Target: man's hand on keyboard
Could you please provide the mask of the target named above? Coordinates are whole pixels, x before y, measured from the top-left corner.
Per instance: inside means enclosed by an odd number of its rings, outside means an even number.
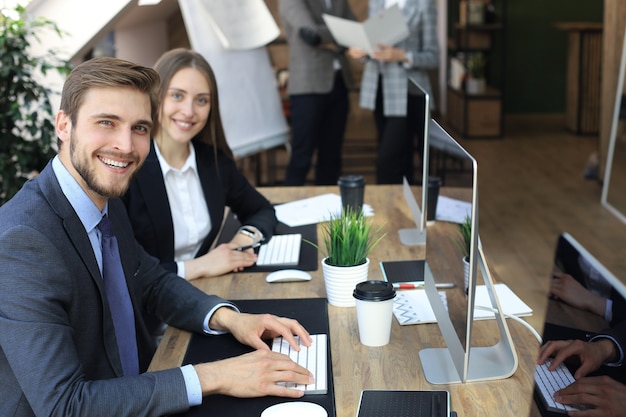
[[[568,412],[569,416],[584,417],[600,416],[607,417],[626,416],[626,412],[624,406],[626,403],[626,385],[623,384],[607,376],[601,376],[597,377],[587,377],[581,378],[555,394],[555,401],[560,403],[569,405],[576,404],[585,404],[594,408],[585,410]]]
[[[267,339],[282,336],[288,341],[291,346],[297,350],[301,349],[294,335],[299,336],[301,343],[309,347],[311,343],[311,337],[304,327],[296,320],[269,314],[255,314],[239,313],[229,308],[224,307],[217,310],[211,318],[210,328],[216,330],[221,330],[230,332],[240,342],[256,349],[265,350],[271,350],[263,339]]]
[[[200,364],[195,366],[202,388],[203,396],[214,394],[220,394],[244,398],[257,397],[268,395],[295,398],[301,398],[305,391],[293,389],[277,383],[282,382],[288,382],[296,384],[310,384],[314,383],[313,375],[305,368],[293,361],[286,355],[265,349],[251,352],[243,355],[214,362]]]
[[[573,356],[578,357],[581,363],[580,367],[574,373],[574,378],[578,379],[598,369],[603,363],[612,358],[615,354],[615,347],[612,341],[608,339],[603,339],[593,342],[588,342],[580,340],[572,340],[548,341],[540,348],[538,360],[538,364],[543,364],[549,357],[554,356],[549,369],[553,370],[566,359]]]

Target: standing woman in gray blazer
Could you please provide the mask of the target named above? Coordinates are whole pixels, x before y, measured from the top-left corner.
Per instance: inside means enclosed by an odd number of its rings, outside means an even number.
[[[363,50],[353,47],[349,49],[349,55],[356,59],[366,59],[361,85],[360,100],[361,107],[373,110],[378,133],[379,146],[376,165],[377,173],[377,183],[382,184],[401,183],[404,175],[410,182],[414,182],[413,151],[415,133],[423,135],[424,98],[408,94],[408,77],[414,79],[428,91],[432,91],[426,70],[437,68],[439,60],[439,50],[436,30],[437,22],[437,14],[435,0],[369,0],[369,17],[373,16],[394,5],[398,4],[409,28],[410,33],[408,38],[394,45],[378,45],[378,50],[367,56]]]

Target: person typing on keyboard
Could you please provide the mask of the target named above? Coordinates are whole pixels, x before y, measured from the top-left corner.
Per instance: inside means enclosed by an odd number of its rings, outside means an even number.
[[[146,162],[137,173],[123,198],[136,238],[148,253],[159,259],[162,266],[188,280],[220,276],[227,273],[240,271],[255,264],[257,257],[253,248],[270,239],[278,222],[272,205],[246,178],[238,169],[221,123],[217,83],[212,67],[201,54],[193,50],[178,48],[164,53],[153,67],[160,75],[160,107]],[[228,208],[243,225],[228,242],[213,246],[219,235],[224,213]]]
[[[577,340],[558,340],[546,342],[539,351],[538,364],[543,364],[552,356],[552,361],[548,369],[553,370],[569,358],[575,357],[579,360],[580,365],[573,374],[575,382],[563,389],[556,392],[554,398],[556,402],[569,405],[578,404],[589,406],[589,410],[569,411],[568,415],[577,417],[596,416],[626,416],[626,386],[623,381],[619,381],[609,376],[588,376],[593,372],[598,370],[603,366],[620,368],[624,372],[624,354],[626,346],[626,320],[612,328],[594,335],[589,341]],[[626,379],[626,372],[619,373]]]

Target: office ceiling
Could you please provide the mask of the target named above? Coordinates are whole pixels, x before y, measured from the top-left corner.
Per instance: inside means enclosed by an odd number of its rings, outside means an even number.
[[[169,17],[179,10],[178,0],[161,0],[158,4],[150,5],[146,5],[131,7],[128,12],[123,15],[117,23],[116,27],[124,29],[125,28],[146,24],[155,20],[162,20]]]

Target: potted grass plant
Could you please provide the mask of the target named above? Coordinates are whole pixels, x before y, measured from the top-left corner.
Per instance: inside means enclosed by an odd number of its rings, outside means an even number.
[[[385,235],[381,227],[374,229],[372,220],[368,220],[361,211],[355,212],[349,208],[338,215],[333,215],[328,222],[323,225],[323,235],[321,247],[311,242],[324,256],[321,262],[328,300],[331,305],[348,307],[356,305],[352,293],[357,283],[367,280],[369,264],[369,254]]]
[[[486,67],[486,61],[483,52],[474,52],[468,57],[467,63],[468,77],[466,81],[466,92],[469,94],[484,94],[486,89],[486,77],[485,73]]]
[[[469,276],[469,264],[470,260],[469,258],[471,247],[472,231],[471,218],[470,216],[466,216],[461,224],[459,224],[458,233],[453,240],[454,242],[461,252],[463,256],[464,274],[464,288],[466,293],[468,292]]]

